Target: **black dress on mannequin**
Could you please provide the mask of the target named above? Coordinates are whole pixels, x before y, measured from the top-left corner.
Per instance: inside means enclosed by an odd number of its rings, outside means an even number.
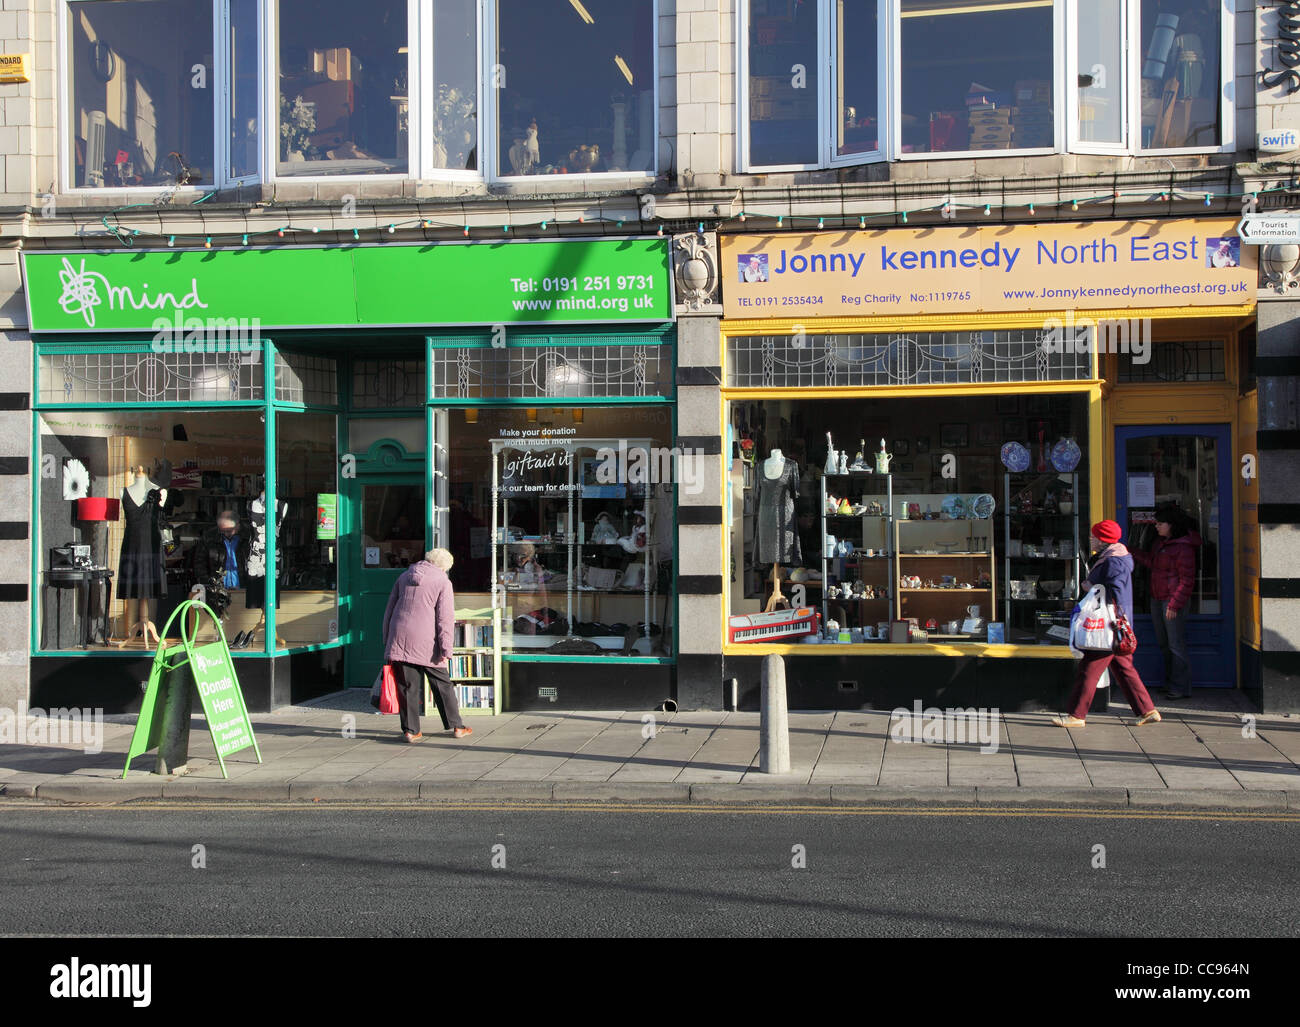
[[[143,502],[138,504],[132,498],[129,489],[123,489],[121,501],[125,525],[120,557],[117,585],[117,597],[127,599],[152,599],[166,595],[165,571],[161,535],[161,523],[164,514],[161,491],[152,487],[147,493]]]

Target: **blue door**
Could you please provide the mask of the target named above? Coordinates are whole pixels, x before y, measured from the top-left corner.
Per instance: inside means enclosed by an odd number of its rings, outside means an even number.
[[[1156,538],[1154,515],[1157,504],[1176,502],[1189,515],[1200,535],[1195,584],[1187,622],[1188,648],[1193,687],[1234,687],[1236,683],[1235,580],[1233,563],[1232,454],[1229,425],[1135,426],[1115,429],[1117,520],[1125,530],[1125,544],[1132,550],[1147,550]],[[1134,661],[1147,686],[1160,685],[1165,677],[1162,654],[1156,643],[1149,606],[1150,574],[1139,566],[1134,573],[1134,602],[1139,648]]]

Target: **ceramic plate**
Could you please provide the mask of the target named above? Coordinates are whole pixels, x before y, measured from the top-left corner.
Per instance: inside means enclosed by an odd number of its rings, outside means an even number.
[[[966,515],[965,505],[960,496],[954,495],[949,495],[943,500],[941,508],[942,512],[950,519],[963,519]]]
[[[984,519],[988,519],[992,517],[996,506],[994,498],[991,494],[981,494],[974,499],[972,503],[972,512],[977,518]]]
[[[1054,468],[1059,472],[1072,472],[1080,462],[1081,452],[1077,443],[1072,438],[1061,438],[1054,446],[1051,452],[1051,461]]]
[[[1031,457],[1029,450],[1021,443],[1013,441],[1005,443],[1001,450],[1001,461],[1008,470],[1017,473],[1027,470],[1030,465]]]

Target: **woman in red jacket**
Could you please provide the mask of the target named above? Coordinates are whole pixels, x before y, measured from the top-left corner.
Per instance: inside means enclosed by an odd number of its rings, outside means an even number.
[[[1164,655],[1165,667],[1165,695],[1170,699],[1191,698],[1190,669],[1186,640],[1186,618],[1195,584],[1196,552],[1201,543],[1200,535],[1190,527],[1190,519],[1178,506],[1168,505],[1156,510],[1157,538],[1149,552],[1133,552],[1135,560],[1150,570],[1150,610],[1157,640]]]

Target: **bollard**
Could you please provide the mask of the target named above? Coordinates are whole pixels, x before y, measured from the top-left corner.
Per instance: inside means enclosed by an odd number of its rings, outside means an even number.
[[[163,682],[166,692],[155,773],[166,775],[186,773],[193,696],[195,689],[188,664],[166,674]]]
[[[760,772],[770,774],[789,774],[791,770],[785,668],[783,658],[777,655],[768,655],[763,660],[761,671]]]

